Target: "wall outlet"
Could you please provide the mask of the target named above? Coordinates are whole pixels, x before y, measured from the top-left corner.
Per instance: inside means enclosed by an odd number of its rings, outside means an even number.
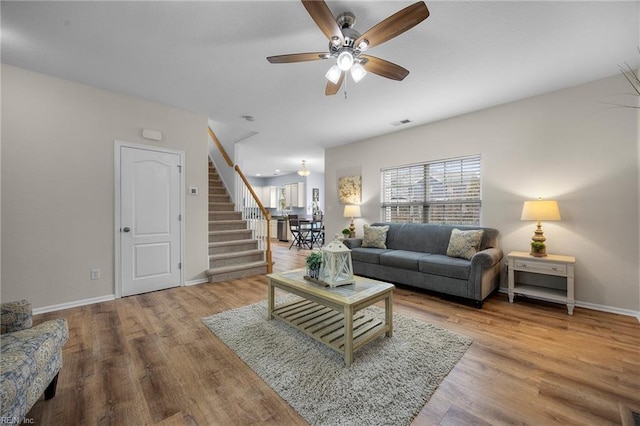
[[[100,269],[96,268],[93,269],[92,268],[90,272],[91,276],[91,280],[96,280],[100,279]]]

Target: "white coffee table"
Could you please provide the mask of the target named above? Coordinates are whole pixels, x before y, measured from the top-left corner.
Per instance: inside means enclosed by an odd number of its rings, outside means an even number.
[[[389,337],[393,335],[392,310],[394,285],[356,275],[354,284],[333,288],[327,287],[304,280],[305,268],[282,273],[268,274],[268,315],[269,321],[275,317],[296,328],[333,349],[344,356],[345,363],[348,367],[353,361],[353,352],[383,334]],[[385,317],[384,321],[363,314],[360,310],[382,300],[385,300]],[[275,287],[303,298],[279,306],[275,306]]]

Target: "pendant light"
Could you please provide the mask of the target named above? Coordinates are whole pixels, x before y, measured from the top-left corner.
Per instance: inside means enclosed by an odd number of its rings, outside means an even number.
[[[305,177],[309,175],[310,173],[310,172],[306,167],[306,161],[304,160],[302,160],[302,166],[300,170],[298,170],[298,174],[301,176]]]

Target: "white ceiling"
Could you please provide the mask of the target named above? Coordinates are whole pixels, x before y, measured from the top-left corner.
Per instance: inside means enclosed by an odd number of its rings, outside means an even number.
[[[619,73],[618,66],[626,62],[637,68],[639,61],[639,5],[637,1],[606,2],[562,1],[500,1],[426,1],[431,16],[413,29],[367,52],[407,68],[412,73],[401,83],[370,74],[358,84],[349,79],[347,100],[342,92],[332,97],[324,96],[325,73],[331,64],[327,61],[272,65],[264,58],[274,55],[327,50],[327,41],[299,1],[121,2],[1,2],[2,62],[11,65],[205,114],[222,128],[234,129],[228,135],[253,135],[242,140],[242,167],[246,174],[269,176],[278,168],[282,174],[295,171],[304,158],[312,172],[323,172],[323,149],[513,101]],[[334,15],[351,10],[357,17],[356,27],[361,33],[413,2],[409,1],[328,1]],[[405,119],[412,122],[396,128],[391,123]],[[254,121],[245,121],[246,114],[254,117]]]

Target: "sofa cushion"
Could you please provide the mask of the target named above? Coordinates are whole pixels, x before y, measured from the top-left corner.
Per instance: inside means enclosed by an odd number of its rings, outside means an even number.
[[[380,255],[384,253],[391,251],[387,249],[365,248],[358,247],[351,250],[352,261],[356,261],[373,264],[380,264]]]
[[[362,247],[369,248],[387,249],[386,243],[387,233],[389,229],[389,226],[374,226],[364,225],[364,235],[362,245]]]
[[[464,280],[468,280],[469,278],[471,267],[471,262],[468,260],[459,258],[455,258],[444,255],[432,255],[428,256],[425,256],[419,260],[419,271],[425,273]]]
[[[427,257],[431,255],[420,252],[401,250],[392,250],[380,255],[380,265],[402,269],[418,271],[419,262],[423,257]]]
[[[446,254],[447,256],[461,258],[469,260],[478,252],[478,249],[482,239],[483,234],[483,230],[462,230],[455,228],[451,231],[451,235]]]

